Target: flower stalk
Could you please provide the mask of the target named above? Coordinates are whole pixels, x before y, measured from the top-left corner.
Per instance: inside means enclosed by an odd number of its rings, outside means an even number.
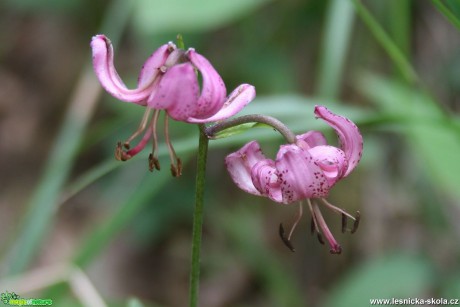
[[[200,133],[199,134],[199,143],[197,157],[197,163],[195,195],[195,205],[193,217],[192,243],[191,264],[190,278],[189,299],[189,307],[197,307],[200,271],[200,257],[203,219],[204,190],[205,184],[205,179],[208,145],[209,139],[205,132],[205,125],[198,125]]]
[[[208,137],[212,139],[216,134],[226,129],[240,125],[248,123],[260,123],[268,125],[275,129],[285,138],[288,143],[294,144],[296,141],[296,137],[294,133],[283,123],[277,119],[273,117],[265,115],[257,114],[253,114],[249,115],[246,115],[235,118],[229,119],[208,127],[205,130]]]

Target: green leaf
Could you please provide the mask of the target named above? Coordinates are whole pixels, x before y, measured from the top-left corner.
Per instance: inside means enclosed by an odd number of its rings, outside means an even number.
[[[71,100],[62,125],[54,142],[39,183],[34,190],[27,206],[27,212],[24,217],[19,233],[7,257],[9,274],[16,274],[24,270],[28,266],[40,247],[52,223],[62,189],[74,162],[85,131],[97,101],[97,93],[101,90],[90,85],[96,82],[92,69],[86,64],[82,70],[80,83],[77,83],[74,94],[75,99]],[[122,0],[112,2],[105,16],[102,29],[109,30],[108,33],[116,40],[120,37],[130,16],[130,4]],[[83,99],[82,91],[85,95]],[[112,15],[116,14],[116,18]]]
[[[339,91],[341,83],[343,69],[351,36],[351,31],[354,18],[354,14],[353,7],[349,1],[338,0],[330,1],[326,23],[325,32],[323,40],[318,82],[316,91],[319,96],[329,98],[335,98]]]
[[[272,128],[271,126],[259,123],[247,123],[228,128],[217,133],[215,135],[212,139],[220,139],[225,138],[245,132],[252,128],[261,127],[268,128]]]
[[[385,31],[375,18],[366,7],[362,4],[360,0],[350,0],[353,2],[356,12],[371,32],[377,41],[386,52],[393,62],[395,66],[400,72],[405,80],[409,83],[415,83],[418,79],[417,75],[411,64],[402,51]]]
[[[132,298],[128,300],[127,307],[144,307],[144,306],[140,300],[136,298]]]
[[[460,163],[458,159],[460,155],[460,130],[458,124],[458,118],[445,115],[434,100],[425,93],[404,85],[367,74],[358,80],[358,88],[374,102],[379,106],[381,112],[399,119],[401,132],[406,136],[418,164],[423,167],[428,178],[440,190],[460,197],[460,191],[458,187],[458,175],[460,171]]]
[[[460,21],[456,15],[446,6],[445,6],[441,0],[432,0],[433,5],[437,8],[439,12],[443,14],[446,19],[454,26],[459,30],[460,30]],[[457,5],[456,9],[458,7]]]
[[[12,9],[32,12],[36,12],[38,10],[45,10],[50,11],[48,10],[70,11],[74,10],[80,6],[81,6],[82,2],[78,0],[68,0],[64,1],[58,0],[44,0],[40,1],[32,0],[4,0],[4,4]]]
[[[209,29],[213,29],[226,24],[243,15],[248,14],[262,5],[269,2],[271,0],[241,0],[225,1],[203,0],[188,1],[178,0],[138,0],[134,20],[136,26],[142,32],[150,34],[167,31],[171,31],[183,33],[185,31],[200,31]]]
[[[431,263],[425,259],[420,257],[402,254],[394,254],[372,260],[351,270],[332,290],[328,299],[324,306],[346,307],[351,306],[366,306],[370,305],[370,299],[374,299],[417,297],[423,294],[431,284],[432,280],[432,271]]]

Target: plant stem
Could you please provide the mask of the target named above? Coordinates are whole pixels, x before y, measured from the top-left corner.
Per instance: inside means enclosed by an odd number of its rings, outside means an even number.
[[[446,19],[450,22],[459,30],[460,30],[460,20],[450,11],[448,7],[444,5],[442,1],[438,0],[432,0],[433,5],[444,15]]]
[[[296,142],[296,136],[289,128],[276,118],[270,116],[257,114],[253,114],[242,116],[221,122],[212,126],[206,128],[205,131],[206,135],[210,138],[213,138],[214,135],[226,129],[240,125],[248,123],[260,123],[268,125],[272,127],[278,131],[286,140],[288,142],[292,144]]]
[[[189,307],[196,307],[198,300],[199,277],[200,273],[200,256],[202,232],[203,216],[204,191],[206,166],[208,147],[208,138],[205,132],[205,125],[199,125],[200,134],[199,137],[199,144],[197,158],[196,186],[195,193],[195,206],[193,218],[192,243],[191,263],[190,280],[189,303]]]

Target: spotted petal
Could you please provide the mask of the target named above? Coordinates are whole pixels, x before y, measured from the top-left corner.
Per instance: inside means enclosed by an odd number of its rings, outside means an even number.
[[[196,103],[199,96],[199,87],[194,68],[190,63],[182,63],[169,68],[160,81],[157,88],[147,102],[149,107],[155,109],[166,109],[170,117],[179,121],[184,121],[189,117],[196,113],[197,107]]]
[[[308,151],[304,150],[296,145],[282,145],[281,146],[275,163],[281,183],[282,199],[283,203],[288,204],[303,199],[317,197],[325,197],[328,195],[329,189],[328,181],[321,168],[317,165]]]
[[[326,177],[328,181],[328,185],[331,187],[339,180],[341,179],[346,171],[348,166],[348,162],[344,153],[342,150],[333,146],[325,145],[313,147],[308,151],[311,155],[316,164],[320,167],[323,173]]]
[[[277,169],[276,169],[274,160],[269,159],[265,159],[258,162],[252,167],[251,171],[251,175],[252,181],[257,190],[263,195],[268,197],[274,201],[278,202],[282,202],[282,196],[280,186],[280,182]]]
[[[251,176],[251,171],[253,166],[258,162],[267,159],[261,151],[259,144],[255,141],[252,141],[243,146],[240,150],[228,155],[225,160],[227,168],[229,172],[232,179],[238,187],[247,192],[258,196],[262,195],[259,191],[254,185]]]
[[[135,89],[128,89],[119,76],[114,66],[114,54],[113,47],[109,39],[103,35],[97,35],[92,38],[91,45],[93,56],[93,64],[95,72],[102,86],[113,96],[118,99],[123,101],[137,103],[135,104],[145,105],[145,100],[151,93],[156,84],[155,81],[157,78],[157,70],[152,71],[149,78],[145,77],[145,73],[141,74],[140,86]],[[169,45],[163,45],[151,56],[147,63],[149,68],[152,67],[151,63],[164,63],[169,55]]]
[[[316,116],[322,119],[328,123],[332,127],[333,127],[338,135],[340,143],[340,146],[344,153],[348,161],[348,166],[346,171],[344,177],[346,176],[354,169],[361,159],[363,147],[363,140],[361,135],[357,127],[353,122],[346,118],[335,114],[330,111],[325,107],[321,106],[315,106],[315,112]]]

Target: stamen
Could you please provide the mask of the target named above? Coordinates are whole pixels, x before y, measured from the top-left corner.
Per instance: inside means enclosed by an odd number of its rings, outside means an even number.
[[[115,158],[120,161],[126,161],[130,159],[141,151],[145,146],[150,139],[152,133],[150,129],[148,129],[139,143],[133,148],[125,152],[123,146],[120,141],[119,143],[118,141],[115,151]]]
[[[310,199],[307,199],[307,203],[308,203],[312,218],[311,221],[311,226],[310,226],[312,236],[316,231],[317,235],[317,238],[320,244],[324,245],[325,243],[322,236],[318,226],[318,224],[315,212],[314,211]]]
[[[353,227],[351,231],[352,234],[355,233],[359,226],[360,218],[360,213],[361,212],[357,211],[355,221]]]
[[[321,233],[318,232],[317,235],[318,240],[320,244],[325,245],[324,239],[323,238],[321,234]]]
[[[115,156],[116,160],[121,161],[126,161],[130,159],[131,157],[132,156],[128,156],[124,150],[121,142],[118,142],[116,146],[115,152]]]
[[[347,217],[346,215],[342,213],[342,233],[346,233],[345,232],[347,229]]]
[[[320,233],[320,232],[317,221],[315,213],[313,209],[312,204],[310,200],[311,199],[307,199],[307,203],[308,203],[312,218],[311,231],[312,236],[315,232],[316,230],[316,233]]]
[[[295,252],[295,249],[288,238],[285,237],[285,233],[284,228],[282,224],[283,223],[280,223],[279,230],[279,234],[281,239],[286,246],[293,252]]]
[[[296,218],[290,231],[288,236],[288,240],[290,240],[293,233],[301,218],[303,214],[303,209],[302,202],[299,202],[299,210],[297,214]]]
[[[152,132],[149,128],[145,133],[143,137],[139,143],[133,148],[126,152],[126,155],[130,158],[134,156],[144,149],[144,148],[149,141],[152,135]]]
[[[299,202],[299,210],[297,214],[294,222],[287,238],[285,236],[285,232],[283,227],[282,224],[280,224],[279,233],[282,240],[287,247],[293,252],[295,251],[295,250],[291,242],[290,241],[291,237],[303,214],[303,207],[301,202]]]
[[[134,139],[145,130],[146,127],[149,119],[150,114],[152,110],[151,108],[147,107],[145,112],[139,125],[136,131],[125,141],[123,145],[125,148],[126,149],[130,149],[130,142]]]
[[[327,207],[331,209],[335,212],[340,213],[345,215],[353,220],[355,220],[355,217],[354,217],[342,209],[339,208],[329,203],[326,199],[322,198],[320,198]]]
[[[178,158],[170,140],[169,135],[169,131],[168,116],[165,112],[164,128],[165,136],[165,140],[169,153],[169,155],[171,163],[171,172],[174,177],[178,177],[182,175],[182,163],[180,159]]]
[[[130,159],[142,150],[151,137],[151,131],[147,130],[143,137],[140,141],[134,148],[130,149],[130,142],[136,138],[140,134],[144,131],[147,125],[149,118],[150,112],[151,114],[152,109],[146,107],[146,110],[139,125],[137,129],[124,143],[118,142],[115,151],[115,158],[120,161],[126,161]]]

